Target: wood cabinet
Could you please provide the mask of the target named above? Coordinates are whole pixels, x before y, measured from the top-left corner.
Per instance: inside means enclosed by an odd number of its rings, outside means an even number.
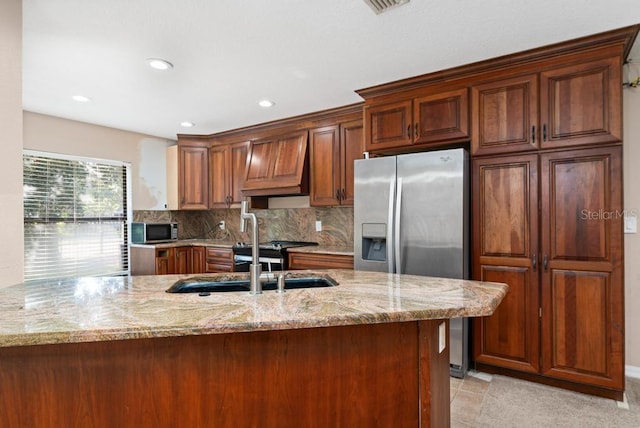
[[[305,129],[281,136],[269,138],[252,142],[249,151],[245,176],[244,186],[242,190],[245,196],[286,195],[308,193],[308,133]]]
[[[604,144],[622,141],[620,56],[601,59],[592,59],[587,56],[576,64],[543,71],[539,74],[529,74],[472,86],[472,154],[479,155],[503,153],[591,144]]]
[[[167,248],[165,249],[159,249],[155,250],[155,270],[154,274],[158,275],[162,275],[171,274],[175,273],[175,248]]]
[[[331,254],[325,253],[312,253],[290,252],[289,251],[288,256],[289,269],[293,270],[300,269],[353,269],[354,263],[354,259],[352,255]]]
[[[540,290],[537,267],[538,231],[538,155],[532,155],[477,159],[473,161],[472,183],[473,205],[473,270],[475,279],[508,283],[509,291],[492,316],[474,319],[474,358],[476,362],[486,363],[523,371],[539,372],[539,294]]]
[[[490,154],[531,150],[539,148],[539,142],[537,138],[538,110],[538,75],[532,74],[473,86],[471,90],[472,96],[472,131],[471,148],[473,154]]]
[[[541,94],[540,98],[542,131],[541,148],[551,148],[590,144],[600,144],[622,141],[622,110],[621,59],[619,55],[604,59],[590,60],[577,64],[542,72],[540,76]]]
[[[357,120],[313,129],[309,131],[310,147],[310,206],[319,206],[353,205],[354,189],[354,161],[362,157],[363,147],[363,129],[361,120]]]
[[[169,273],[181,274],[185,274],[192,273],[192,246],[186,246],[184,247],[178,247],[174,248],[174,255],[175,259],[174,264],[174,270]]]
[[[541,155],[541,189],[545,192],[541,201],[541,247],[542,263],[540,267],[542,306],[542,372],[546,375],[567,380],[588,383],[619,390],[624,390],[624,291],[622,261],[623,253],[622,148],[618,146],[586,150],[546,153]]]
[[[199,246],[184,246],[164,248],[157,248],[151,245],[146,246],[132,246],[130,250],[131,258],[131,275],[153,275],[182,274],[201,273],[205,272],[205,247]]]
[[[229,144],[215,144],[211,146],[210,151],[211,182],[210,205],[211,208],[228,208],[233,204],[240,203],[243,197],[241,189],[244,185],[245,169],[248,151],[250,143],[246,141]]]
[[[212,247],[206,247],[206,266],[205,270],[207,273],[224,272],[230,272],[234,271],[234,257],[232,248]]]
[[[474,320],[474,358],[477,363],[534,373],[550,378],[598,388],[597,394],[620,398],[624,387],[624,339],[622,245],[622,149],[619,145],[596,148],[548,152],[519,156],[476,159],[473,163],[474,207],[474,278],[482,280],[507,282],[510,292],[493,316]]]
[[[208,144],[204,144],[193,145],[179,141],[178,152],[178,191],[179,205],[180,209],[189,210],[204,210],[209,208],[209,165]]]
[[[191,273],[202,273],[206,272],[206,248],[202,246],[193,246],[192,249],[192,256]]]
[[[435,144],[462,141],[469,138],[468,88],[461,88],[456,90],[424,95],[402,100],[368,106],[365,110],[365,150],[372,152],[392,150],[405,147],[409,147],[415,144]]]

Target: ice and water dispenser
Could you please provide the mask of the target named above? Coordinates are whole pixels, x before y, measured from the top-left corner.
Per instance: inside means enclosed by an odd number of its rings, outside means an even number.
[[[387,225],[384,223],[362,223],[362,260],[379,261],[387,261],[387,235],[386,231]]]

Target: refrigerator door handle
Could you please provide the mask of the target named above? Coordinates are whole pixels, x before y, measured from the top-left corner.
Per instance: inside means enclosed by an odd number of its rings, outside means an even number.
[[[394,246],[393,235],[393,230],[391,226],[393,224],[394,214],[394,206],[393,202],[395,198],[396,177],[395,177],[390,181],[389,198],[388,206],[387,233],[387,249],[388,273],[394,273],[394,257],[393,250]]]
[[[402,196],[402,177],[398,177],[397,182],[396,203],[394,225],[394,240],[393,244],[395,251],[395,273],[401,273],[401,253],[400,236],[401,218]]]

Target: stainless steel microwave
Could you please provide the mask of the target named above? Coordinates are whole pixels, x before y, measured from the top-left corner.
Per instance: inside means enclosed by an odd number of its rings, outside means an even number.
[[[174,241],[178,239],[178,227],[177,223],[157,223],[135,222],[131,222],[131,243],[136,244],[147,244],[165,242]]]

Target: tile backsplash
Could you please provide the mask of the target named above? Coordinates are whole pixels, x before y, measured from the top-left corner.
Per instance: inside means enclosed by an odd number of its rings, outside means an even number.
[[[317,242],[321,245],[330,246],[338,246],[351,248],[353,244],[353,207],[313,207],[307,208],[259,209],[251,210],[257,215],[259,226],[259,237],[261,242],[269,241],[275,239]],[[240,208],[216,209],[204,211],[133,211],[133,221],[156,222],[162,222],[173,221],[179,223],[179,239],[215,239],[225,242],[250,242],[250,234],[239,232],[240,222]],[[322,221],[322,232],[315,232],[316,221]],[[225,230],[221,230],[218,226],[221,221],[225,221]]]

